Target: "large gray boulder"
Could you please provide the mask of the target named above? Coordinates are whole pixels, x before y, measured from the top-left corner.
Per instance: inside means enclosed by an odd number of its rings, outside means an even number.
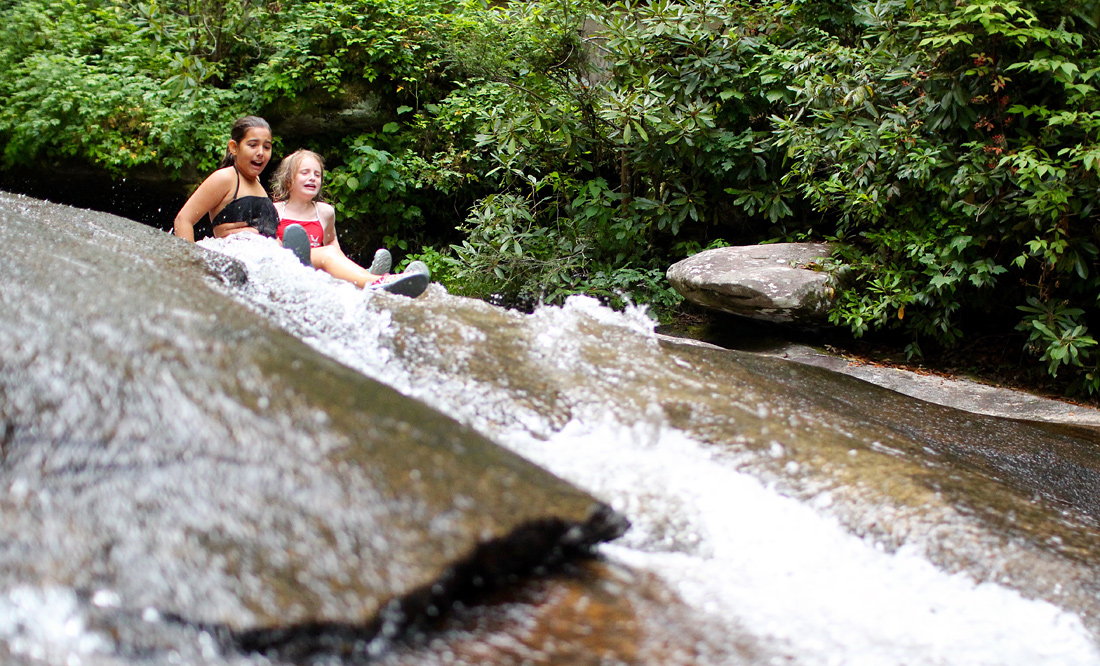
[[[417,615],[444,612],[455,591],[503,580],[534,566],[568,557],[625,531],[626,522],[608,506],[449,418],[316,352],[233,297],[231,284],[248,278],[237,261],[121,218],[0,193],[0,532],[0,590],[66,588],[125,618],[163,618],[209,629],[243,646],[262,649],[318,640],[319,628],[343,628],[358,640],[391,634]]]
[[[821,243],[778,243],[765,245],[720,248],[701,252],[673,265],[665,274],[671,285],[688,301],[707,308],[758,319],[779,322],[822,322],[826,316],[833,294],[829,273],[822,271],[822,260],[830,255],[829,245]]]

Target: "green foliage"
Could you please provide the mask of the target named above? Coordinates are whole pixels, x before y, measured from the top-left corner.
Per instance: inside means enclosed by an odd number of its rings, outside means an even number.
[[[939,224],[924,224],[920,228],[900,229],[880,229],[864,233],[865,240],[877,249],[875,253],[868,254],[853,246],[842,247],[834,260],[844,267],[846,282],[861,285],[861,289],[842,289],[838,297],[838,305],[830,314],[830,322],[849,327],[857,338],[872,329],[903,328],[915,334],[916,338],[929,337],[950,345],[964,336],[954,317],[964,300],[959,296],[967,291],[976,292],[994,286],[997,276],[1008,270],[982,255],[982,250],[971,236],[962,235],[961,229],[941,219]]]
[[[342,241],[354,256],[384,244],[424,261],[451,290],[525,307],[588,292],[613,305],[645,303],[665,318],[680,304],[662,276],[668,264],[705,247],[775,239],[830,239],[840,248],[832,264],[841,278],[831,321],[858,336],[892,328],[909,336],[911,353],[958,344],[982,325],[1014,328],[1038,365],[1090,392],[1100,388],[1096,342],[1100,226],[1094,198],[1100,184],[1099,3],[1094,0],[827,0],[660,0],[608,3],[580,0],[445,4],[432,0],[7,0],[0,4],[0,168],[61,159],[89,162],[121,174],[154,167],[195,180],[214,166],[234,117],[256,112],[326,157]]]
[[[683,297],[669,285],[665,276],[666,270],[660,267],[642,268],[623,267],[602,271],[598,271],[589,278],[585,292],[596,296],[612,307],[623,308],[629,305],[645,304],[651,316],[664,323],[668,322],[670,314],[675,312],[683,302]]]
[[[1033,353],[1040,356],[1040,360],[1048,363],[1048,372],[1055,377],[1060,366],[1089,367],[1094,376],[1097,366],[1093,359],[1093,348],[1098,344],[1094,338],[1086,334],[1087,326],[1082,323],[1083,309],[1067,307],[1065,303],[1045,303],[1034,297],[1029,297],[1026,305],[1018,307],[1028,315],[1017,328],[1029,332],[1028,345]],[[1082,384],[1090,393],[1095,391],[1093,377],[1082,377]]]
[[[166,60],[168,77],[163,82],[174,98],[184,97],[194,102],[200,94],[204,83],[210,81],[221,84],[242,74],[265,50],[260,36],[278,25],[278,3],[261,0],[236,0],[232,2],[221,0],[150,0],[146,2],[122,2],[114,5],[133,16],[131,23],[135,28],[134,37],[148,43],[153,53],[162,53]]]
[[[395,272],[399,272],[412,261],[417,260],[424,262],[428,267],[431,273],[432,281],[441,284],[451,292],[459,291],[460,286],[454,275],[458,263],[452,254],[429,247],[425,247],[419,252],[407,255],[405,260],[394,268]]]
[[[157,38],[139,12],[136,18],[129,5],[114,1],[80,2],[73,0],[23,0],[4,12],[0,38],[0,95],[6,102],[0,109],[0,144],[3,148],[3,167],[29,163],[37,159],[80,159],[120,173],[148,163],[171,170],[194,165],[196,155],[202,168],[211,168],[223,150],[227,123],[246,108],[237,93],[209,86],[191,95],[190,102],[181,104],[173,94],[180,71],[176,63],[181,51],[151,48]]]
[[[769,23],[764,11],[750,4],[705,0],[680,4],[665,2],[627,4],[523,3],[469,10],[438,45],[451,74],[463,82],[428,115],[421,115],[423,132],[451,141],[449,151],[482,187],[496,186],[498,192],[482,199],[462,227],[467,239],[454,247],[467,293],[494,294],[508,303],[555,302],[581,290],[618,305],[625,295],[650,304],[661,317],[670,313],[681,300],[669,290],[663,276],[674,249],[703,246],[730,223],[717,214],[734,212],[730,188],[769,187],[779,174],[764,157],[763,134],[749,125],[782,97],[770,83],[761,84],[750,60],[759,42],[750,35]],[[592,22],[605,26],[599,34],[584,30]]]
[[[411,232],[422,217],[422,209],[408,203],[408,191],[413,187],[400,168],[400,162],[387,152],[373,147],[371,135],[364,135],[349,141],[350,152],[345,153],[345,164],[328,172],[326,189],[343,227],[351,227],[353,234],[341,234],[354,253],[367,249],[369,239],[381,239],[383,245],[405,251],[409,249]]]
[[[757,136],[747,125],[754,110],[769,108],[771,88],[765,89],[747,66],[756,42],[744,35],[763,20],[746,5],[706,0],[681,4],[661,2],[589,7],[606,32],[578,44],[584,16],[568,13],[575,5],[535,5],[524,3],[486,11],[490,16],[476,24],[490,26],[486,34],[468,33],[462,38],[476,46],[455,49],[457,71],[473,80],[450,98],[479,99],[468,119],[476,126],[478,147],[488,150],[492,171],[507,187],[550,173],[589,173],[607,180],[659,236],[675,236],[688,227],[693,236],[705,236],[716,220],[707,218],[732,182],[767,179],[767,162],[753,150]],[[531,33],[542,34],[535,52],[511,46]],[[500,42],[506,54],[485,57],[478,66],[470,65],[468,55],[489,52]]]
[[[774,115],[774,145],[783,148],[791,165],[784,179],[823,214],[835,218],[835,237],[848,245],[838,261],[849,269],[849,287],[840,294],[831,319],[860,335],[871,329],[900,328],[909,333],[918,354],[923,342],[950,347],[966,336],[965,319],[999,319],[1018,306],[1025,316],[1019,327],[1031,335],[1027,345],[1052,375],[1069,368],[1089,392],[1100,387],[1090,366],[1096,300],[1100,285],[1093,268],[1098,251],[1094,196],[1097,186],[1097,101],[1094,78],[1100,67],[1093,27],[1094,2],[1058,6],[1041,2],[854,2],[861,40],[847,43],[830,34],[793,80],[797,96],[786,113]]]
[[[633,218],[610,220],[618,208],[610,204],[617,198],[601,179],[580,185],[552,178],[546,188],[553,192],[547,197],[538,198],[538,182],[532,196],[524,197],[512,194],[490,195],[474,207],[464,226],[468,238],[452,247],[455,257],[449,268],[458,293],[529,307],[541,304],[560,304],[571,294],[586,293],[614,306],[622,307],[629,303],[647,303],[658,317],[667,316],[682,300],[666,283],[663,267],[627,265],[620,259],[628,251],[624,243],[635,237],[630,227]],[[567,207],[554,202],[563,191],[578,194]],[[541,217],[564,210],[555,225],[540,223]],[[617,247],[621,250],[614,255],[607,253]]]
[[[361,81],[369,83],[385,79],[393,82],[390,92],[419,87],[426,73],[424,55],[421,51],[439,4],[426,0],[330,0],[330,1],[290,3],[279,19],[283,29],[273,33],[265,40],[265,46],[272,54],[255,68],[254,76],[265,98],[273,99],[277,96],[293,97],[315,90],[337,97],[359,86]]]
[[[484,298],[493,296],[510,303],[533,305],[543,302],[562,302],[565,296],[578,290],[579,284],[578,276],[584,272],[586,261],[583,243],[577,236],[575,228],[558,229],[556,234],[536,223],[537,203],[513,193],[488,196],[472,210],[466,222],[467,238],[452,248],[458,260],[455,277],[461,285],[460,293]]]
[[[249,0],[150,0],[141,3],[124,0],[19,0],[0,10],[0,94],[6,102],[0,110],[0,137],[5,167],[43,159],[75,157],[120,173],[147,164],[173,172],[183,167],[197,167],[199,174],[210,170],[223,152],[228,128],[236,117],[254,112],[278,121],[281,107],[292,114],[299,105],[330,104],[363,95],[363,81],[380,81],[389,92],[401,92],[402,83],[419,91],[427,62],[419,47],[427,42],[429,23],[436,15],[433,4],[424,1],[352,0],[328,2]]]

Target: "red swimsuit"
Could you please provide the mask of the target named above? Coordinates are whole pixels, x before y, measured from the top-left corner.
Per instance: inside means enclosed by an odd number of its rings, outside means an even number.
[[[323,228],[321,224],[318,220],[306,221],[302,221],[287,219],[281,219],[277,231],[277,237],[282,240],[285,229],[289,224],[297,224],[302,226],[306,231],[310,241],[311,248],[321,247],[323,239]]]
[[[323,243],[324,232],[321,222],[317,219],[306,221],[295,220],[283,218],[280,210],[280,221],[276,232],[277,238],[282,241],[285,229],[288,225],[295,224],[301,225],[305,230],[309,238],[311,248],[320,247]],[[316,203],[314,205],[316,212]]]

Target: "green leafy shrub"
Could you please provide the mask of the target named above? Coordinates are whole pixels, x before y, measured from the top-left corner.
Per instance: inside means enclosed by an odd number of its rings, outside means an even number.
[[[399,168],[399,164],[390,153],[374,148],[369,135],[356,138],[350,142],[350,151],[344,155],[344,164],[330,171],[327,177],[329,196],[339,217],[353,232],[346,235],[353,252],[363,251],[370,239],[381,239],[381,244],[392,249],[409,250],[411,238],[422,215],[420,208],[408,203],[408,190],[412,187]]]
[[[677,248],[705,245],[722,229],[742,225],[731,236],[757,238],[762,234],[739,211],[729,190],[736,184],[746,191],[778,178],[778,172],[762,157],[761,134],[749,126],[782,97],[768,98],[774,87],[761,84],[750,63],[756,43],[749,35],[766,22],[765,13],[750,4],[704,0],[681,3],[664,2],[627,4],[521,3],[470,11],[439,44],[451,76],[463,81],[424,121],[424,130],[454,141],[450,154],[460,154],[481,187],[496,187],[496,193],[484,198],[462,227],[467,239],[454,247],[467,293],[498,295],[505,302],[558,302],[570,293],[587,292],[619,305],[627,297],[651,304],[660,317],[669,315],[681,300],[667,288],[663,275]],[[592,33],[592,19],[605,27]],[[472,134],[476,144],[461,143]]]
[[[459,293],[486,298],[492,297],[508,303],[530,306],[543,302],[561,302],[566,295],[577,292],[585,267],[586,259],[583,246],[574,229],[559,229],[556,233],[536,222],[536,206],[528,199],[512,193],[488,196],[472,210],[464,228],[468,233],[467,238],[452,248],[456,256],[455,278],[461,286]]]
[[[957,344],[978,319],[1003,323],[1013,310],[1024,314],[1019,328],[1031,335],[1027,345],[1052,374],[1069,368],[1084,390],[1098,389],[1089,327],[1095,325],[1097,234],[1093,201],[1096,185],[1097,96],[1093,83],[1098,67],[1092,5],[966,0],[959,2],[911,2],[853,3],[859,41],[825,33],[792,82],[797,95],[787,113],[774,115],[774,145],[785,149],[792,166],[784,178],[832,222],[833,237],[848,245],[840,260],[852,270],[850,288],[842,294],[831,318],[859,335],[869,330],[899,328],[911,335],[911,351],[919,352],[923,342],[943,347]]]

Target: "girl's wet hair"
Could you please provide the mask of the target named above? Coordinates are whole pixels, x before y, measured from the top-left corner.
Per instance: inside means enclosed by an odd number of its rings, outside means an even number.
[[[279,201],[287,200],[291,191],[294,177],[298,171],[302,161],[306,158],[311,157],[317,161],[321,168],[321,186],[314,198],[318,201],[324,201],[323,194],[324,161],[320,155],[310,150],[304,149],[299,149],[282,160],[275,172],[272,183],[272,191],[274,200]]]
[[[244,140],[249,130],[256,128],[267,130],[270,134],[271,130],[269,123],[263,118],[256,116],[245,116],[237,120],[233,125],[231,129],[231,140],[239,144]],[[227,148],[226,153],[218,167],[219,168],[233,165],[235,161],[235,157]]]

